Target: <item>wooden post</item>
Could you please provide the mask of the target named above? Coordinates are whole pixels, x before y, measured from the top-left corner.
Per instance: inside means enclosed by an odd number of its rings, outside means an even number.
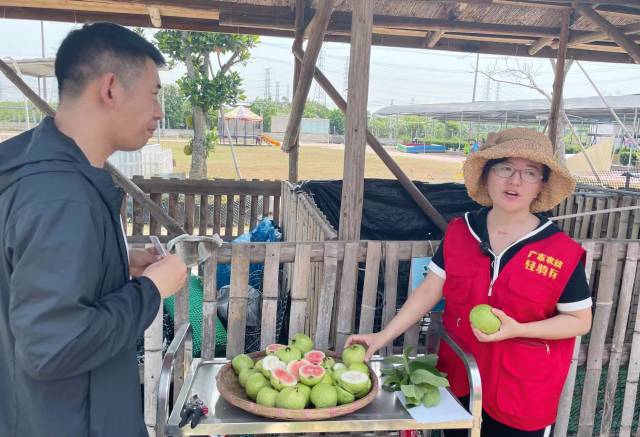
[[[624,31],[616,27],[599,14],[592,8],[586,5],[576,4],[575,8],[581,15],[589,20],[604,32],[615,42],[626,51],[637,64],[640,64],[640,47],[633,41],[625,35]]]
[[[371,0],[352,2],[352,23],[348,88],[348,98],[346,122],[344,164],[343,180],[339,224],[339,239],[344,240],[359,240],[362,217],[364,180],[365,155],[367,140],[367,112],[371,43],[371,37],[373,18],[373,4]]]
[[[322,44],[324,37],[334,6],[335,0],[325,0],[318,5],[313,20],[310,24],[311,33],[303,61],[299,79],[293,98],[290,117],[285,134],[282,146],[283,150],[288,152],[294,144],[298,134],[304,108],[313,77],[313,72]]]
[[[167,229],[169,233],[174,235],[186,233],[184,229],[159,206],[154,202],[135,184],[109,163],[105,162],[104,168],[110,171],[115,182],[127,192],[136,201],[140,203],[149,210],[151,214],[157,218]],[[39,109],[48,116],[55,117],[55,111],[41,98],[0,58],[0,71]]]
[[[294,52],[296,48],[302,48],[304,33],[305,0],[296,0],[295,7],[295,39],[293,44]],[[293,183],[298,182],[299,156],[299,131],[292,142],[289,152],[289,171],[288,180]],[[302,66],[302,62],[294,56],[294,70],[293,83],[294,97],[299,83]]]
[[[370,146],[397,179],[409,195],[425,214],[444,232],[447,227],[447,222],[422,193],[418,189],[413,182],[402,170],[372,133],[367,128],[367,141]],[[346,114],[347,110],[347,103],[336,89],[317,67],[314,73],[315,81],[323,88],[341,111]],[[295,52],[298,59],[303,59],[304,53],[301,49]]]
[[[560,115],[560,110],[562,102],[562,97],[565,75],[565,65],[567,48],[567,44],[569,33],[569,11],[562,12],[562,24],[560,36],[560,44],[557,55],[557,60],[556,64],[551,107],[549,118],[549,137],[555,149],[557,145],[557,136],[563,134],[558,131],[558,127]]]

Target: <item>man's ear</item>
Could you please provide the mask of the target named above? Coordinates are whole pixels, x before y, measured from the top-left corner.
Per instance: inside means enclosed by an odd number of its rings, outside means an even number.
[[[102,76],[100,80],[99,87],[99,91],[101,102],[104,105],[111,108],[115,106],[118,91],[117,89],[118,81],[116,75],[113,73],[107,73]]]

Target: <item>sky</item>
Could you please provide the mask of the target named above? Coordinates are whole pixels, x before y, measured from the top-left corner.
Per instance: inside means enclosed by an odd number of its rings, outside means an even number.
[[[372,47],[368,106],[370,111],[392,104],[468,102],[472,101],[476,54],[427,50],[377,47]],[[267,75],[271,98],[292,95],[293,59],[290,48],[293,40],[287,38],[261,37],[259,45],[252,52],[252,58],[248,65],[236,68],[244,81],[244,90],[249,102],[265,96]],[[0,19],[0,57],[32,58],[41,56],[41,27],[39,21]],[[640,65],[616,64],[585,62],[582,65],[605,95],[620,95],[640,93]],[[345,92],[348,66],[349,45],[340,43],[324,43],[318,64],[338,90]],[[542,98],[537,92],[523,87],[503,84],[499,86],[479,74],[475,100],[508,100]],[[531,63],[536,70],[540,86],[550,92],[553,81],[553,72],[549,60],[520,58],[488,55],[480,55],[479,70],[485,71],[493,66],[515,66],[516,62]],[[45,56],[53,56],[66,33],[79,25],[44,21]],[[565,98],[597,95],[578,67],[574,65],[567,76],[564,94]],[[21,94],[2,76],[0,82],[0,101],[21,99]],[[160,72],[163,83],[171,83],[185,73],[184,67],[178,66],[172,70]],[[313,83],[308,98],[333,106],[331,101]],[[50,96],[56,86],[54,80],[49,80],[46,85]],[[152,40],[152,29],[145,35]],[[28,81],[36,88],[35,80]]]

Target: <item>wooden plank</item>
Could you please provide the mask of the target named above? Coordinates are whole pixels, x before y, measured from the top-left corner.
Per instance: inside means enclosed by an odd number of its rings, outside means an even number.
[[[187,283],[179,292],[175,294],[174,309],[174,327],[175,331],[185,324],[190,322],[189,315],[189,303],[190,293],[188,285]],[[176,398],[184,382],[184,376],[187,369],[184,368],[184,361],[182,358],[182,354],[179,355],[175,362],[173,383],[175,396]],[[192,352],[183,351],[185,355]],[[188,277],[189,272],[187,272]]]
[[[324,267],[322,289],[321,287],[318,305],[318,315],[314,340],[317,349],[324,350],[329,349],[329,340],[331,329],[331,315],[333,314],[335,297],[338,262],[338,247],[343,245],[343,243],[333,242],[328,242],[325,247],[323,267]]]
[[[169,193],[169,197],[168,212],[169,216],[172,217],[177,223],[177,219],[178,215],[177,213],[178,199],[178,194],[176,193]]]
[[[224,234],[225,238],[230,239],[233,235],[234,211],[234,195],[226,195],[226,207],[225,226],[225,230]]]
[[[208,195],[200,195],[200,203],[199,226],[199,235],[207,235],[208,227],[208,218],[209,214]]]
[[[385,288],[382,321],[382,327],[385,328],[396,315],[397,294],[397,290],[399,254],[399,243],[395,242],[385,242],[384,250],[385,264],[384,286]],[[384,355],[388,355],[393,354],[392,342],[380,352]]]
[[[195,201],[194,194],[185,194],[185,229],[187,234],[193,234],[194,226]]]
[[[621,355],[633,293],[635,279],[638,262],[638,252],[640,247],[638,243],[634,243],[627,246],[627,254],[624,266],[624,270],[620,292],[618,299],[617,310],[610,357],[608,369],[600,431],[600,435],[608,435],[612,425],[619,370],[622,358]]]
[[[240,196],[239,207],[238,230],[238,235],[242,235],[244,233],[245,227],[246,204],[246,198],[245,194]]]
[[[627,376],[626,380],[620,425],[620,436],[630,436],[631,434],[633,419],[635,412],[635,407],[638,388],[638,383],[640,376],[640,312],[636,306],[632,335]],[[636,271],[636,283],[634,295],[637,296],[640,289],[640,273]],[[640,427],[637,427],[636,434],[640,431]]]
[[[213,222],[213,234],[216,235],[216,234],[220,235],[221,226],[222,206],[222,196],[219,195],[215,195],[214,198]]]
[[[618,227],[617,235],[617,239],[626,239],[629,229],[630,210],[625,211],[620,211],[620,217]],[[632,198],[629,196],[623,196],[621,204],[621,207],[627,207],[631,206],[632,202]]]
[[[617,254],[620,248],[618,243],[605,243],[601,266],[601,272],[598,285],[598,293],[596,301],[596,306],[589,345],[589,349],[581,403],[577,437],[590,437],[593,431],[598,389],[602,368],[602,357],[613,300],[615,285],[615,279],[617,271]]]
[[[163,307],[161,303],[157,314],[150,326],[144,331],[144,418],[145,424],[150,433],[155,434],[156,428],[157,395],[159,379],[162,367],[163,341]]]
[[[371,37],[373,18],[373,2],[352,2],[352,22],[350,50],[350,58],[348,86],[348,100],[345,129],[345,148],[338,234],[341,240],[356,240],[360,239],[363,205],[365,156],[367,140],[366,134],[368,117],[367,109],[369,89],[369,79],[371,44]]]
[[[274,204],[273,207],[273,220],[275,225],[278,225],[280,221],[280,203],[281,201],[280,196],[274,196],[273,199]]]
[[[227,344],[226,355],[228,359],[244,352],[247,311],[249,271],[250,246],[246,244],[232,244],[231,282],[229,293],[228,319],[227,332]]]
[[[293,146],[298,136],[301,121],[305,104],[313,78],[313,71],[324,40],[325,33],[334,7],[335,0],[325,0],[321,4],[317,5],[313,19],[309,26],[311,30],[307,45],[305,57],[302,61],[302,65],[299,80],[293,96],[291,107],[290,117],[284,137],[282,146],[284,151],[288,152]]]
[[[633,213],[632,230],[631,228],[630,239],[640,239],[640,209],[636,209]],[[634,206],[640,206],[640,197],[637,197],[634,202]]]
[[[562,437],[567,435],[568,426],[571,415],[571,408],[573,399],[575,382],[581,346],[581,336],[577,336],[575,340],[572,358],[568,374],[563,389],[558,407],[558,411],[554,428],[554,437]],[[591,242],[583,244],[583,248],[586,252],[586,259],[585,268],[586,278],[590,277],[593,264],[593,258],[595,250],[595,244]]]
[[[355,306],[358,268],[358,242],[348,242],[345,246],[341,283],[338,295],[338,314],[336,332],[336,350],[341,351],[343,348],[346,340],[349,335],[353,334],[354,324],[354,318],[353,318]]]
[[[159,221],[152,215],[150,215],[150,219],[149,230],[150,235],[161,235],[161,227]],[[150,198],[153,202],[160,206],[161,206],[161,199],[162,193],[151,193]]]
[[[606,214],[607,223],[606,234],[606,238],[613,238],[614,233],[617,222],[619,215],[615,212],[611,212]],[[618,196],[614,196],[609,198],[607,202],[607,209],[617,208],[618,204]]]
[[[280,251],[280,245],[271,245],[266,248],[265,260],[263,274],[263,288],[261,330],[260,345],[261,343],[261,350],[265,349],[267,345],[276,343],[277,311],[279,292]]]
[[[592,233],[590,237],[594,239],[598,239],[601,238],[604,219],[603,214],[596,214],[594,217],[594,223]],[[606,200],[600,197],[596,199],[596,210],[601,210],[605,209]]]
[[[548,124],[548,135],[555,148],[560,140],[562,135],[558,130],[561,114],[560,109],[562,100],[565,77],[565,69],[570,21],[570,11],[561,11],[561,27],[559,39],[559,47],[557,52],[551,106]]]
[[[589,235],[589,229],[591,222],[591,217],[593,217],[589,215],[583,217],[582,224],[581,223],[579,238],[582,239],[587,239]],[[584,207],[584,211],[593,211],[594,199],[592,196],[587,196],[585,202]]]
[[[268,196],[263,196],[262,218],[269,218],[270,214],[270,199],[272,199]]]
[[[583,216],[578,216],[580,217],[576,217],[575,222],[571,236],[574,238],[579,238],[583,221]],[[585,204],[585,199],[584,195],[576,195],[576,213],[583,213]]]
[[[208,259],[204,264],[203,292],[202,325],[202,336],[201,357],[204,359],[211,359],[215,358],[216,338],[217,300],[217,252],[213,251]]]
[[[209,195],[223,195],[231,193],[238,195],[280,195],[280,181],[243,180],[217,179],[210,180],[202,179],[148,179],[136,178],[134,182],[145,192],[160,192],[164,193],[171,192],[186,194]]]
[[[565,213],[567,215],[575,213],[574,212],[574,205],[573,207],[574,199],[574,194],[571,195],[566,198]],[[570,233],[572,220],[570,219],[564,219],[562,225],[562,230],[569,235]]]
[[[133,228],[132,235],[142,235],[144,228],[144,211],[142,205],[134,199],[133,202]]]
[[[367,253],[367,259],[365,269],[365,274],[362,298],[359,331],[360,334],[373,332],[378,286],[379,272],[381,259],[382,247],[381,242],[375,241],[368,242]]]
[[[291,293],[291,310],[289,328],[289,338],[292,338],[296,333],[305,332],[304,329],[307,322],[307,301],[309,281],[310,265],[310,258],[311,246],[307,244],[298,244],[296,247],[295,262],[293,272],[293,279]]]
[[[412,349],[411,355],[414,356],[418,353],[420,328],[419,323],[412,326],[404,333],[403,348],[409,347],[413,348]],[[418,247],[412,245],[412,258],[419,256],[418,251]],[[411,280],[409,280],[408,282],[407,295],[407,299],[413,291]],[[411,278],[412,274],[410,270],[409,278]]]
[[[249,226],[251,230],[255,228],[257,224],[257,220],[258,216],[257,211],[257,206],[259,197],[257,196],[251,196],[250,213]]]

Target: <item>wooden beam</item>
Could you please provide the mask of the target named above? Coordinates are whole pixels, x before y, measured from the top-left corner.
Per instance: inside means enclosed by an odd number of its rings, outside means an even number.
[[[551,44],[553,40],[553,38],[540,38],[529,48],[528,52],[530,55],[534,55],[543,48]]]
[[[149,6],[148,9],[149,16],[152,23],[154,27],[159,28],[163,27],[162,26],[162,18],[160,10],[158,7]]]
[[[105,162],[105,169],[109,170],[116,183],[122,187],[134,200],[140,203],[149,210],[151,215],[155,217],[161,224],[167,228],[169,234],[177,235],[186,233],[184,229],[147,195],[117,169],[107,162]],[[55,111],[39,96],[0,58],[0,70],[7,78],[11,82],[40,110],[45,114],[52,117],[55,117]]]
[[[565,67],[570,20],[570,12],[565,10],[562,14],[562,24],[560,38],[560,46],[558,50],[558,55],[556,64],[551,107],[549,118],[549,137],[555,149],[557,145],[558,136],[563,134],[558,129],[562,99],[565,75]]]
[[[352,27],[350,53],[350,61],[348,81],[348,98],[347,102],[344,163],[338,235],[340,240],[359,240],[362,220],[364,181],[365,158],[367,139],[367,110],[369,86],[370,58],[373,15],[373,7],[372,0],[352,2]]]
[[[458,20],[461,16],[464,10],[467,8],[468,4],[466,3],[460,3],[452,6],[447,13],[448,17],[448,20],[453,21]],[[445,31],[440,30],[438,31],[434,31],[429,34],[426,44],[426,48],[432,48],[435,46],[445,33]]]
[[[146,15],[150,14],[148,7],[157,9],[160,14],[178,17],[205,19],[213,19],[217,20],[219,17],[219,10],[210,7],[208,8],[189,6],[165,5],[157,5],[157,2],[149,1],[140,1],[136,2],[120,1],[72,0],[0,0],[0,6],[28,8],[49,9],[56,9],[60,10],[125,14]]]
[[[296,47],[302,48],[305,26],[305,0],[295,0],[295,37],[293,45]],[[293,183],[298,182],[299,160],[299,131],[298,134],[292,143],[289,153],[289,167],[288,180]],[[303,63],[294,56],[294,66],[293,86],[294,94],[300,81],[300,76]]]
[[[624,32],[617,28],[590,7],[579,4],[575,4],[575,8],[581,15],[589,20],[602,30],[604,32],[615,42],[620,46],[634,59],[635,63],[640,64],[640,47],[627,37]]]
[[[320,52],[325,33],[334,7],[335,0],[326,0],[317,7],[313,20],[309,25],[312,31],[302,63],[300,78],[296,88],[291,107],[291,112],[289,120],[282,144],[283,150],[288,152],[293,146],[299,134],[299,129],[306,101],[313,77],[313,72],[318,56]]]
[[[590,32],[576,33],[576,35],[572,35],[568,43],[568,47],[574,47],[592,42],[609,39],[609,37],[607,33],[603,31],[598,31],[596,32]],[[628,25],[619,27],[619,30],[626,34],[632,34],[640,32],[640,23],[633,23]],[[553,48],[558,48],[558,43],[554,43],[550,46]]]
[[[373,134],[367,128],[367,141],[369,145],[398,180],[407,193],[424,213],[428,217],[437,225],[443,233],[447,227],[447,222],[428,200],[419,190],[407,175],[403,171]],[[314,71],[314,77],[316,81],[344,114],[347,112],[347,103],[323,73],[316,67]],[[301,48],[294,53],[299,60],[303,59],[304,53]]]

